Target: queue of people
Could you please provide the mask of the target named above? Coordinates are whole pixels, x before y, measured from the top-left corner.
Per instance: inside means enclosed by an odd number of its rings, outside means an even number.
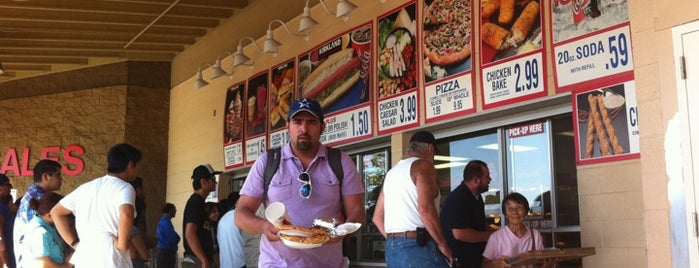
[[[193,192],[185,204],[182,223],[182,237],[175,231],[172,221],[177,211],[175,204],[167,203],[162,207],[162,215],[157,227],[157,241],[150,242],[145,226],[145,203],[138,168],[142,152],[126,143],[114,145],[107,154],[107,175],[84,183],[64,197],[55,193],[62,185],[61,164],[52,160],[40,160],[34,168],[34,183],[30,185],[16,209],[6,200],[12,187],[7,176],[0,175],[0,266],[8,267],[146,267],[151,255],[147,248],[157,247],[155,268],[178,267],[177,247],[181,239],[184,246],[183,257],[179,267],[217,267],[228,268],[251,267],[348,267],[342,252],[342,236],[333,238],[312,250],[290,248],[281,243],[278,228],[261,215],[261,208],[273,202],[282,202],[287,209],[289,220],[299,226],[311,226],[317,217],[329,217],[339,221],[365,224],[364,185],[352,159],[342,151],[335,158],[331,149],[319,141],[325,127],[324,116],[319,102],[303,97],[291,104],[287,120],[289,140],[274,156],[265,151],[253,164],[240,192],[234,192],[219,203],[206,203],[206,197],[217,188],[216,175],[221,174],[206,163],[194,168],[191,178]],[[440,212],[440,192],[433,160],[437,153],[436,140],[431,132],[419,131],[411,136],[406,155],[387,174],[376,204],[372,219],[386,240],[386,264],[391,267],[511,267],[505,259],[527,251],[544,249],[540,232],[524,225],[529,208],[527,199],[519,193],[508,194],[503,200],[502,211],[507,219],[507,226],[498,230],[486,224],[482,193],[487,191],[491,180],[487,164],[478,160],[470,161],[464,169],[462,182],[446,198]],[[268,174],[270,162],[274,164],[273,174]],[[550,266],[554,259],[544,264]],[[341,174],[335,170],[339,165]]]

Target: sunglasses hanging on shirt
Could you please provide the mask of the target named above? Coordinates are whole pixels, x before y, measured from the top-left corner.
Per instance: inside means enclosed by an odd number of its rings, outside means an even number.
[[[306,199],[310,198],[310,197],[312,193],[312,188],[310,176],[307,172],[304,172],[299,175],[298,180],[304,184],[299,188],[299,193],[302,198],[306,198]]]

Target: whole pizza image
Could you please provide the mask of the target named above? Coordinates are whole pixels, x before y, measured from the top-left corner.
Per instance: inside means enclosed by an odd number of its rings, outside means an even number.
[[[426,1],[426,3],[423,19],[423,66],[426,82],[439,79],[459,73],[471,70],[472,14],[472,7],[470,1],[458,0],[436,0],[434,1]]]

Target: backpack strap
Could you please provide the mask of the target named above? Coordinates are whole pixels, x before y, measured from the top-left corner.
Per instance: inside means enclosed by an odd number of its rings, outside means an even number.
[[[267,194],[272,178],[278,169],[279,167],[281,155],[281,147],[277,147],[267,151],[267,160],[264,172],[264,188],[263,199],[266,199]]]
[[[341,154],[340,150],[331,147],[327,147],[328,159],[329,164],[339,183],[341,190],[344,176],[344,172],[342,167]]]

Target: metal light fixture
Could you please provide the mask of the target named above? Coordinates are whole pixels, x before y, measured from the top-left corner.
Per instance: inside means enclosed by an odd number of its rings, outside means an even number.
[[[225,75],[231,75],[226,72],[226,71],[222,69],[221,62],[220,58],[217,58],[214,64],[211,66],[212,70],[212,76],[211,78],[212,80]]]
[[[336,10],[336,17],[338,18],[343,17],[345,21],[349,19],[349,13],[356,8],[357,8],[357,6],[347,0],[339,0]]]
[[[257,48],[261,51],[263,51],[261,47],[257,44],[254,39],[248,36],[246,36],[239,40],[239,43],[236,52],[232,55],[233,57],[233,67],[235,67],[241,65],[246,65],[251,67],[255,64],[253,63],[245,63],[251,60],[250,59],[250,58],[244,54],[243,50],[242,43],[244,39],[249,39],[252,43]]]
[[[194,89],[196,90],[205,86],[209,84],[209,83],[204,80],[202,74],[201,68],[199,68],[197,75],[197,77],[194,83]]]
[[[304,9],[303,14],[299,21],[299,26],[298,31],[301,32],[305,31],[313,27],[319,23],[316,20],[311,17],[311,11],[309,5],[309,1],[311,0],[307,0]]]
[[[281,43],[276,40],[273,35],[272,26],[274,22],[280,23],[287,32],[292,35],[305,38],[305,40],[309,40],[310,33],[307,32],[303,33],[293,33],[287,26],[283,21],[276,19],[269,23],[267,32],[266,39],[263,46],[263,53],[273,53],[276,57],[277,49],[280,45],[281,47]]]
[[[323,0],[319,0],[324,9],[330,14],[336,16],[336,18],[341,18],[341,16],[345,22],[349,19],[349,14],[352,10],[358,7],[347,0],[339,0],[336,8],[336,12],[333,12],[329,10],[327,6]]]

